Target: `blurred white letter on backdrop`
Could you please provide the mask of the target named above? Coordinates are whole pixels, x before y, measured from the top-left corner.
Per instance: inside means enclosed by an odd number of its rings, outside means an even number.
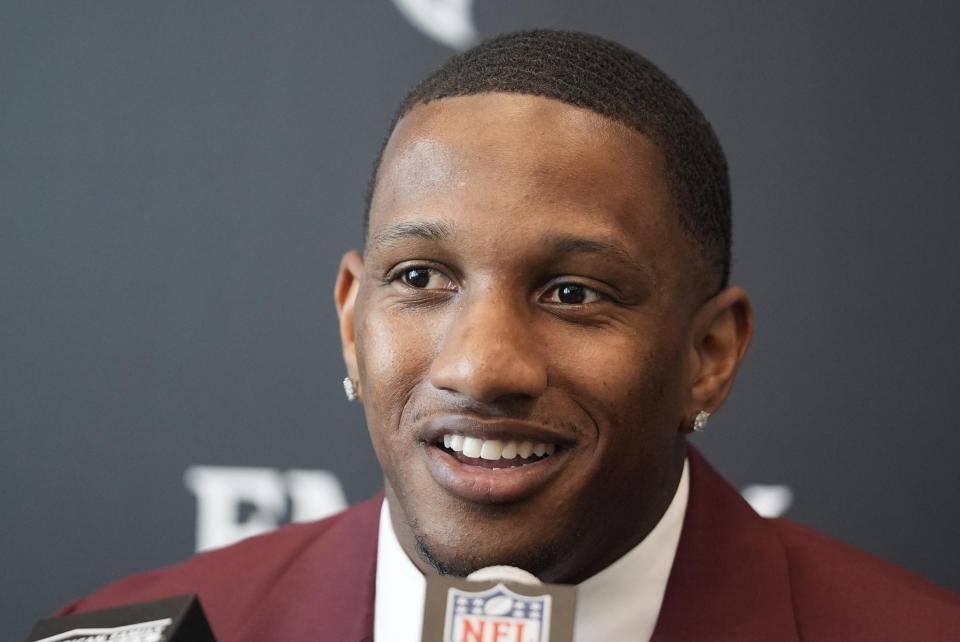
[[[320,519],[346,508],[346,501],[341,484],[334,474],[321,470],[292,470],[284,472],[269,468],[207,466],[192,466],[185,471],[184,480],[187,487],[194,495],[197,501],[196,551],[201,551],[228,545],[245,538],[267,532],[282,524],[288,513],[288,498],[290,503],[290,521],[299,522]]]

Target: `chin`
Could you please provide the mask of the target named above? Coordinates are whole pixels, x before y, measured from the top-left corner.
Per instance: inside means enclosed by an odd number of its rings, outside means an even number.
[[[545,544],[524,550],[477,550],[476,546],[463,546],[469,551],[455,550],[448,545],[435,546],[424,536],[416,535],[416,544],[419,557],[441,575],[464,577],[475,571],[485,567],[501,565],[512,566],[525,570],[545,581],[556,581],[554,569],[558,558],[557,552],[552,546]]]

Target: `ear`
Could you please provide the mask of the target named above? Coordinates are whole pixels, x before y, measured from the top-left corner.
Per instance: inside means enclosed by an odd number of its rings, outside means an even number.
[[[357,251],[351,251],[345,254],[341,262],[334,290],[334,294],[339,320],[339,327],[343,353],[347,374],[357,384],[357,394],[360,399],[359,378],[356,353],[354,322],[356,300],[363,272],[364,264],[362,256]]]
[[[691,373],[690,404],[685,415],[685,425],[690,426],[695,415],[702,410],[712,413],[722,405],[731,390],[736,374],[753,336],[754,322],[751,303],[745,292],[740,287],[731,287],[722,291],[701,306],[694,317],[691,357]]]

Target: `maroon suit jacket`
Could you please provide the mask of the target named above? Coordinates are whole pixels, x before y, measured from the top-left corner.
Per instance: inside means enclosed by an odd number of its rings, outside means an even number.
[[[790,522],[760,518],[692,447],[690,451],[691,490],[684,526],[654,635],[653,641],[708,640],[712,642],[904,640],[960,641],[960,597],[890,564]],[[320,522],[292,526],[221,549],[201,554],[177,566],[126,578],[64,608],[62,614],[110,607],[187,593],[198,593],[218,642],[358,642],[372,639],[374,594],[379,512],[381,496]]]

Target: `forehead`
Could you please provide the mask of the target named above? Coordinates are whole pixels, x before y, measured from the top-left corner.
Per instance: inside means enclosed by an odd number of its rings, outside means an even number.
[[[682,236],[671,204],[661,153],[652,141],[639,132],[586,109],[580,109],[552,99],[520,94],[492,93],[433,101],[415,108],[399,121],[384,151],[370,214],[370,237],[402,219],[441,219],[446,227],[456,229],[483,227],[493,236],[502,233],[504,242],[514,242],[523,231],[532,236],[545,227],[562,227],[568,232],[600,232],[634,242],[656,239],[660,246],[674,246]]]

